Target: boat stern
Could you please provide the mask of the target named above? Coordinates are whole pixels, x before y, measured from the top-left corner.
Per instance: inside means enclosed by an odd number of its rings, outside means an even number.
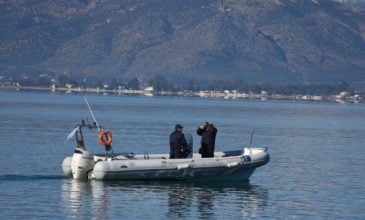
[[[69,156],[65,158],[62,163],[62,169],[64,174],[67,175],[72,175],[71,164],[72,160],[72,156]]]

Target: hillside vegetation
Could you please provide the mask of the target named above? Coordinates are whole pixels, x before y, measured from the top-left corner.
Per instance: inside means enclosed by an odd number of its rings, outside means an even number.
[[[192,79],[199,83],[217,80],[239,80],[247,82],[267,82],[280,84],[293,83],[333,83],[345,81],[355,85],[365,85],[365,13],[364,9],[328,0],[272,0],[268,1],[252,0],[155,0],[151,1],[139,0],[108,1],[104,0],[50,0],[44,1],[10,0],[0,2],[0,78],[39,77],[58,77],[63,74],[68,74],[77,79],[83,78],[106,81],[113,79],[120,81],[137,78],[141,81],[148,81],[157,76],[163,77],[178,84]]]

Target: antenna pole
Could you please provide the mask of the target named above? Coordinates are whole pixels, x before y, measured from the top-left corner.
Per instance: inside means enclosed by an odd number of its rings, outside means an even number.
[[[253,134],[254,136],[255,129],[253,127],[250,140],[250,146],[252,146]]]
[[[85,96],[84,99],[87,105],[91,115],[93,119],[96,124],[98,131],[100,131],[100,128],[98,123],[97,122],[95,117],[89,104]]]

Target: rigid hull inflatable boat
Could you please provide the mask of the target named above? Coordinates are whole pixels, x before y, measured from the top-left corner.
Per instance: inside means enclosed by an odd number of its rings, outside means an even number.
[[[142,154],[126,153],[114,154],[110,147],[111,139],[111,133],[104,130],[99,132],[99,140],[106,148],[106,153],[101,155],[94,154],[86,150],[82,135],[82,128],[100,128],[95,125],[86,124],[82,121],[69,136],[76,134],[76,139],[77,145],[73,155],[65,158],[62,164],[63,172],[67,175],[69,175],[76,179],[116,180],[176,180],[199,181],[235,181],[248,180],[257,167],[265,165],[269,160],[269,155],[266,148],[254,147],[249,147],[238,150],[221,152],[215,152],[213,158],[201,158],[200,154],[194,153],[183,159],[169,159],[169,153],[163,154]],[[188,144],[192,148],[192,142],[188,139]]]

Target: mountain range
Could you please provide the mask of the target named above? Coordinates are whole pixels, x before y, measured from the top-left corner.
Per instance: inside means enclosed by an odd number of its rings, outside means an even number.
[[[157,76],[165,78],[177,84],[190,80],[202,83],[217,80],[240,80],[245,82],[286,84],[291,83],[335,83],[345,81],[358,87],[365,86],[365,10],[358,1],[346,3],[327,0],[166,0],[129,0],[117,1],[95,0],[77,0],[73,1],[61,0],[31,1],[23,0],[0,1],[0,79],[28,77],[58,77],[66,74],[78,79],[90,79],[106,81],[113,79],[120,81],[136,78],[143,82],[150,80]]]

